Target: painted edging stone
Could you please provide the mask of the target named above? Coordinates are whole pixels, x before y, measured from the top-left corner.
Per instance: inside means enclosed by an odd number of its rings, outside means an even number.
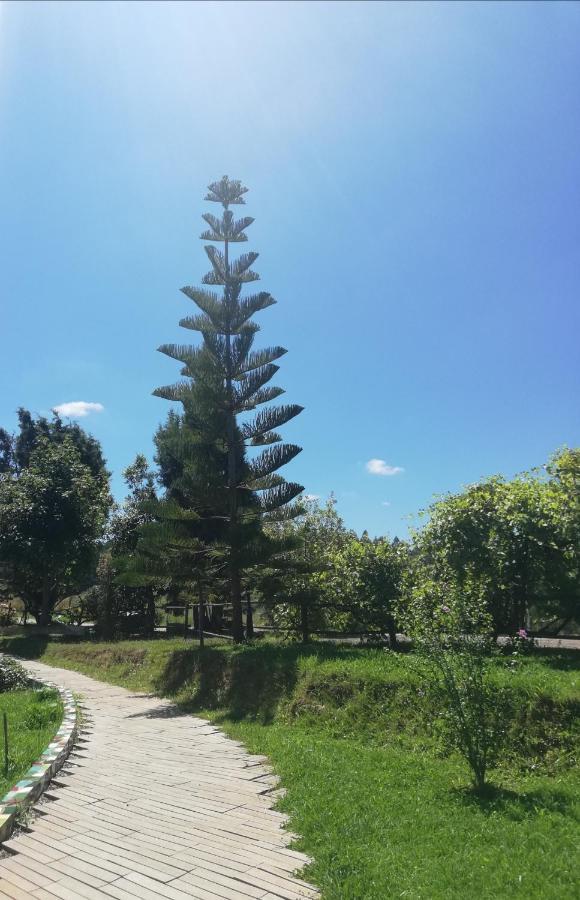
[[[72,692],[50,682],[41,682],[42,686],[56,689],[60,695],[64,709],[64,715],[60,727],[52,741],[24,775],[0,801],[0,844],[9,839],[19,815],[29,806],[37,800],[46,788],[51,780],[61,768],[73,747],[77,734],[77,706]]]

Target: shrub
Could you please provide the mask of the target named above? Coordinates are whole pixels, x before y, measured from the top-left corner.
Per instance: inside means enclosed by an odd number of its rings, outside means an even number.
[[[25,669],[17,662],[0,654],[0,693],[30,687],[31,680]]]
[[[482,594],[478,595],[476,586],[464,593],[454,590],[452,583],[434,582],[415,587],[409,602],[402,605],[401,614],[407,631],[424,657],[433,680],[433,686],[440,699],[441,716],[447,743],[461,753],[470,768],[474,787],[479,791],[485,787],[487,772],[497,761],[505,740],[510,714],[509,704],[490,678],[494,656],[499,652],[493,636],[493,624]]]

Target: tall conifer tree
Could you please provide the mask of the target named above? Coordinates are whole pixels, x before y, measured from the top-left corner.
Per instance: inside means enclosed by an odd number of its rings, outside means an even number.
[[[251,267],[258,256],[256,252],[244,253],[236,259],[230,259],[230,245],[247,241],[246,229],[255,221],[249,216],[235,221],[230,206],[244,204],[247,190],[240,182],[226,177],[210,185],[205,199],[223,206],[221,219],[207,212],[203,217],[208,227],[201,236],[201,240],[214,242],[204,247],[213,269],[201,279],[205,286],[222,288],[221,294],[205,288],[183,287],[182,292],[196,304],[201,313],[181,319],[180,326],[202,333],[202,343],[196,347],[174,344],[161,346],[158,350],[182,363],[185,380],[175,385],[156,389],[155,395],[184,404],[183,424],[189,432],[185,454],[197,472],[196,490],[201,492],[199,507],[207,515],[208,495],[213,498],[213,518],[225,524],[222,540],[227,549],[227,564],[234,639],[239,641],[243,638],[241,574],[245,567],[255,564],[263,519],[291,516],[297,510],[291,502],[303,489],[301,485],[286,481],[277,471],[300,452],[300,446],[282,443],[277,429],[301,412],[302,407],[293,403],[265,407],[250,418],[246,415],[283,394],[283,389],[268,384],[280,367],[275,363],[286,351],[281,345],[254,351],[253,342],[259,328],[252,316],[277,302],[269,293],[263,292],[242,296],[244,286],[260,278]],[[249,458],[248,447],[266,447],[259,455]],[[214,243],[224,245],[219,250]]]

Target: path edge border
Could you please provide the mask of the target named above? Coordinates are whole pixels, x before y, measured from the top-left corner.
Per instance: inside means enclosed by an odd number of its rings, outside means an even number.
[[[18,782],[0,800],[0,845],[9,839],[20,816],[30,805],[37,801],[66,760],[72,749],[78,735],[79,727],[78,707],[72,692],[52,682],[44,681],[34,678],[34,682],[44,687],[56,689],[60,695],[63,704],[64,714],[59,728],[51,742]]]

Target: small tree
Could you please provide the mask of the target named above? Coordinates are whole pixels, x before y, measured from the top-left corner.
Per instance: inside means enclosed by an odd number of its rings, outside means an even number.
[[[180,326],[202,333],[202,346],[164,345],[159,350],[180,362],[185,382],[155,390],[156,396],[183,403],[182,435],[186,440],[176,457],[178,478],[181,463],[189,461],[191,491],[185,496],[183,483],[180,490],[187,507],[199,506],[204,516],[212,518],[215,527],[221,522],[225,526],[219,538],[227,553],[227,570],[235,641],[243,640],[242,597],[242,573],[256,558],[255,548],[261,543],[261,517],[277,513],[303,490],[301,485],[286,482],[276,471],[301,451],[295,444],[283,444],[276,429],[297,415],[303,408],[295,404],[268,407],[248,420],[247,414],[281,395],[283,389],[267,385],[279,368],[275,363],[286,351],[280,345],[255,352],[252,345],[259,326],[252,321],[254,314],[276,303],[269,293],[263,292],[242,297],[242,288],[260,277],[250,268],[259,254],[251,252],[230,260],[230,245],[247,241],[246,229],[254,220],[248,216],[235,221],[230,206],[245,203],[244,196],[248,189],[226,176],[210,185],[207,200],[221,205],[224,210],[220,219],[206,212],[203,217],[209,227],[201,236],[203,240],[223,244],[223,253],[211,244],[205,247],[212,269],[203,279],[204,286],[222,286],[222,295],[205,288],[185,287],[182,292],[195,303],[201,313],[181,319]],[[267,447],[259,456],[248,459],[247,447]]]
[[[501,693],[491,679],[492,658],[499,652],[493,634],[492,622],[483,596],[477,597],[474,584],[464,595],[457,591],[452,578],[412,585],[398,602],[398,616],[406,632],[413,640],[424,660],[443,711],[446,738],[449,745],[461,753],[469,767],[475,789],[479,791],[484,789],[488,772],[497,762],[506,732],[505,719],[508,712]]]

